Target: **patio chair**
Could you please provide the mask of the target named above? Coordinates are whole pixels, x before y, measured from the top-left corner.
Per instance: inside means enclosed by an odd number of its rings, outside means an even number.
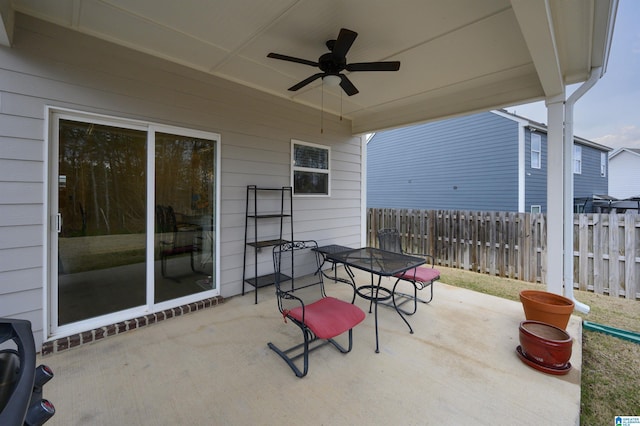
[[[176,219],[176,214],[171,206],[165,206],[157,205],[156,210],[157,230],[160,234],[160,248],[161,276],[166,277],[166,270],[167,258],[189,254],[190,256],[190,265],[191,269],[194,273],[198,272],[195,267],[194,256],[198,253],[200,249],[197,241],[199,228],[197,226],[188,224],[179,224]]]
[[[365,312],[355,305],[326,295],[323,280],[323,273],[318,273],[320,254],[312,250],[317,248],[317,242],[310,240],[308,241],[291,241],[273,247],[273,253],[277,306],[285,321],[289,320],[302,330],[303,342],[284,350],[269,342],[268,347],[277,353],[289,366],[300,379],[307,374],[309,366],[309,353],[329,343],[336,347],[341,353],[349,353],[353,345],[353,328],[365,319]],[[344,347],[333,338],[348,332],[348,348]],[[302,371],[294,361],[301,357],[303,358]]]
[[[427,259],[430,263],[431,267],[425,267],[423,266],[395,275],[397,279],[392,290],[392,296],[393,306],[398,310],[407,315],[413,315],[417,310],[417,302],[428,304],[433,298],[433,283],[440,278],[440,273],[435,267],[435,258],[431,255],[415,253],[406,253],[402,247],[400,235],[398,230],[394,228],[379,229],[377,235],[380,249],[393,252],[428,258]],[[413,284],[413,294],[402,293],[397,291],[397,286],[402,280]],[[417,291],[428,287],[430,291],[428,299],[420,299],[417,295]],[[402,309],[401,305],[413,301],[413,310],[408,310]],[[400,297],[404,299],[401,303],[397,303],[396,298]],[[411,333],[413,333],[411,326],[407,323],[410,329]]]

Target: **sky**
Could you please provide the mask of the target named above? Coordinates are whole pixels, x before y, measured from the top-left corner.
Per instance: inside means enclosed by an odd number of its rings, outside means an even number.
[[[574,134],[614,149],[623,147],[640,149],[640,24],[640,0],[619,0],[609,60],[604,76],[585,94],[577,102],[574,107]],[[547,123],[547,114],[544,102],[538,102],[506,108],[508,111],[529,119],[543,123]],[[580,84],[568,87],[567,98]]]

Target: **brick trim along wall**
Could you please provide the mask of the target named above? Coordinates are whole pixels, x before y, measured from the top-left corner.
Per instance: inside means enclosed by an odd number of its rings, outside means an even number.
[[[43,343],[41,354],[44,356],[62,351],[85,344],[91,343],[102,339],[156,323],[164,320],[216,306],[223,303],[224,299],[220,296],[217,296],[196,302],[128,320],[65,337]]]

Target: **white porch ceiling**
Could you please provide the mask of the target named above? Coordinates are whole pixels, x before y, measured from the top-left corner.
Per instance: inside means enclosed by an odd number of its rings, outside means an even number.
[[[26,14],[282,97],[344,116],[352,120],[354,134],[527,102],[563,94],[566,85],[586,80],[594,67],[606,66],[617,0],[320,0],[33,0],[12,0],[0,5],[0,43],[10,44],[14,11]],[[360,33],[347,56],[348,62],[402,61],[399,72],[355,72],[348,76],[361,93],[349,97],[338,88],[326,87],[323,96],[321,79],[294,93],[286,89],[318,71],[313,67],[267,58],[269,51],[315,61],[327,51],[324,41],[335,38],[342,27]]]

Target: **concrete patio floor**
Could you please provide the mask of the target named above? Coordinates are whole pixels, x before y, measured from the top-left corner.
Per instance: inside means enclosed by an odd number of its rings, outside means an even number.
[[[299,380],[280,357],[267,347],[268,340],[286,348],[301,338],[299,329],[291,324],[285,324],[277,310],[272,288],[260,289],[258,305],[254,305],[252,293],[227,299],[223,305],[178,317],[97,342],[37,359],[53,368],[56,377],[45,387],[45,397],[53,402],[58,412],[47,425],[161,425],[169,424],[210,425],[289,424],[321,425],[388,424],[421,425],[464,424],[483,425],[579,425],[582,343],[581,320],[573,316],[567,330],[574,339],[571,371],[563,376],[544,374],[523,364],[516,355],[519,322],[525,318],[520,303],[457,288],[437,282],[433,303],[419,306],[417,314],[409,318],[416,334],[409,334],[407,327],[393,310],[381,307],[379,311],[380,353],[375,353],[374,317],[371,313],[354,331],[354,350],[344,356],[328,345],[310,354],[309,375]],[[350,300],[350,287],[340,283],[326,282],[327,293]],[[368,302],[358,298],[356,304],[368,312]]]

